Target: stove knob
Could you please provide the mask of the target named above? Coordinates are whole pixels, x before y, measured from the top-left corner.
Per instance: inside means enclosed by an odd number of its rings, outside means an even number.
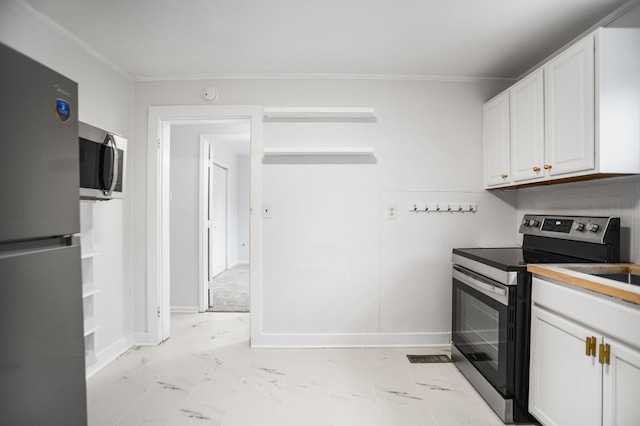
[[[584,223],[578,222],[573,226],[574,230],[579,231],[584,231],[585,227]]]
[[[529,225],[529,220],[525,219],[524,219],[522,223],[522,226],[528,227]]]
[[[597,232],[599,229],[599,225],[594,223],[589,223],[591,224],[588,224],[586,229],[589,231],[593,232]]]
[[[527,226],[534,227],[538,227],[540,223],[539,221],[535,219],[531,219],[530,221],[529,219],[529,225]]]

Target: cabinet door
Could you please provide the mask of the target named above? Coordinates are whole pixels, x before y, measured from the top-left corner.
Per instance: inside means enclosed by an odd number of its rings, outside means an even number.
[[[638,401],[640,386],[640,351],[631,348],[613,339],[605,339],[605,343],[609,345],[610,349],[609,364],[604,364],[603,383],[603,425],[637,425],[640,418],[640,405]]]
[[[601,425],[602,401],[602,369],[596,356],[586,356],[586,337],[597,336],[597,343],[602,342],[602,338],[589,329],[533,305],[531,324],[531,344],[529,410],[543,425],[573,426]]]
[[[593,170],[595,166],[595,108],[594,35],[590,35],[572,46],[545,65],[545,154],[550,176]]]
[[[543,70],[539,69],[515,85],[510,90],[510,124],[511,146],[511,163],[512,181],[517,182],[531,180],[539,180],[545,177],[544,167],[544,135],[543,78]]]
[[[505,185],[511,182],[509,174],[510,172],[510,146],[509,123],[509,92],[507,91],[497,96],[485,104],[484,109],[484,141],[485,187]]]

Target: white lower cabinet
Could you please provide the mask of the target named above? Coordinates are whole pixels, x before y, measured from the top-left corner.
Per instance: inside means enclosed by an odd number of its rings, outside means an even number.
[[[594,335],[593,331],[580,325],[537,307],[533,307],[532,312],[530,382],[529,410],[543,425],[601,425],[602,399],[602,368],[595,356],[586,356],[585,351],[585,339]]]
[[[607,296],[572,289],[565,285],[534,278],[532,315],[531,324],[531,349],[529,410],[534,417],[544,425],[570,426],[605,425],[631,426],[640,424],[640,348],[628,344],[629,340],[640,346],[636,333],[619,328],[628,322],[627,327],[635,327],[640,321],[640,309]],[[615,318],[616,305],[621,305],[622,316]]]
[[[635,425],[640,424],[640,351],[613,339],[605,339],[605,344],[609,345],[610,349],[609,362],[604,365],[603,384],[603,425]]]

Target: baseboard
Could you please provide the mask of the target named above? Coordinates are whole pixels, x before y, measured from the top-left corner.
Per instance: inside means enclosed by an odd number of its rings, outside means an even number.
[[[257,348],[348,348],[371,347],[429,347],[448,346],[451,341],[451,332],[441,332],[439,333],[377,333],[345,334],[278,334],[264,333],[251,336],[251,346]]]
[[[244,260],[240,261],[240,259],[237,263],[238,264],[247,265],[251,262],[248,260]]]
[[[95,362],[86,366],[86,378],[88,379],[103,368],[116,359],[130,348],[133,346],[133,336],[130,334],[123,337],[105,349],[95,355]]]
[[[148,333],[146,332],[134,332],[133,335],[133,344],[136,346],[153,346],[158,345],[155,343],[150,343],[148,337]]]
[[[185,306],[171,306],[170,308],[170,312],[175,313],[196,313],[200,312],[199,307]]]

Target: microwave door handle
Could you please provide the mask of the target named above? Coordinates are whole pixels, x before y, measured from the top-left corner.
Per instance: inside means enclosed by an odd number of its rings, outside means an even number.
[[[111,183],[108,189],[103,190],[103,193],[108,197],[110,197],[115,188],[118,179],[119,165],[119,161],[118,148],[115,139],[112,134],[107,134],[104,141],[104,145],[109,145],[109,141],[113,146],[114,159],[113,164],[112,179]]]

